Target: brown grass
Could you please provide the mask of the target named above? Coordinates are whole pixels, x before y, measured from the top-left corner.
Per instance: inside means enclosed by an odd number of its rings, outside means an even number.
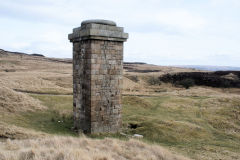
[[[1,86],[0,91],[0,112],[4,112],[5,111],[13,113],[14,112],[23,112],[37,110],[35,109],[40,110],[45,109],[46,107],[41,105],[39,101],[25,94],[16,92],[11,89],[7,88],[8,87]]]
[[[19,139],[34,138],[39,137],[45,137],[47,134],[39,132],[33,131],[34,130],[18,127],[14,125],[10,125],[6,123],[0,122],[0,138],[4,138]],[[0,159],[1,160],[1,157]]]
[[[125,104],[130,105],[132,105],[138,107],[148,108],[151,107],[151,103],[146,99],[140,97],[132,96],[127,96],[129,97],[125,97],[124,101],[128,102]]]
[[[66,94],[72,93],[72,65],[70,64],[54,62],[49,61],[40,57],[22,56],[15,55],[15,56],[12,55],[0,57],[0,86],[4,86],[13,89],[18,89],[26,91],[32,91],[32,92]],[[6,70],[9,70],[14,68],[15,72],[6,72]]]
[[[106,138],[102,140],[95,140],[83,137],[79,138],[67,137],[58,137],[54,136],[56,137],[51,137],[38,139],[16,140],[8,140],[4,142],[0,142],[0,159],[13,160],[46,160],[44,159],[53,160],[127,160],[125,159],[132,160],[186,160],[188,159],[181,156],[177,156],[173,154],[159,146],[155,145],[149,145],[144,143],[137,140],[132,139],[128,141],[122,141],[115,139]]]

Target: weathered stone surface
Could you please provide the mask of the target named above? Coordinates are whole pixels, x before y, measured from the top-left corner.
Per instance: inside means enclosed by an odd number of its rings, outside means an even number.
[[[98,19],[95,19],[91,20],[86,20],[81,23],[81,25],[90,24],[88,23],[93,24],[101,24],[113,26],[116,26],[116,23],[114,21],[106,20]]]
[[[107,40],[112,41],[126,41],[127,37],[128,39],[128,34],[126,33],[124,33],[123,27],[119,27],[112,25],[107,25],[107,23],[95,23],[94,19],[92,24],[90,20],[89,23],[83,23],[85,24],[80,27],[76,28],[73,29],[73,33],[72,33],[68,35],[68,39],[72,42],[81,41],[81,40],[90,39]]]
[[[117,132],[120,130],[122,121],[121,116],[121,99],[123,59],[123,42],[127,40],[128,34],[123,32],[123,27],[117,27],[116,24],[109,21],[101,21],[91,20],[82,22],[82,26],[78,28],[73,29],[73,33],[69,35],[69,39],[73,44],[73,85],[74,127],[79,130],[81,130],[86,133],[113,132]]]

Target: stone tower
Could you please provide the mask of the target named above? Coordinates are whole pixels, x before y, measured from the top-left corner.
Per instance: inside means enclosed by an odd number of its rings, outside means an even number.
[[[73,101],[74,123],[74,128],[87,133],[113,132],[117,132],[120,130],[122,121],[121,114],[121,103],[123,64],[123,43],[128,38],[128,34],[124,32],[122,27],[117,27],[115,22],[104,20],[89,20],[81,22],[81,27],[73,29],[73,33],[69,34],[69,39],[73,44]]]

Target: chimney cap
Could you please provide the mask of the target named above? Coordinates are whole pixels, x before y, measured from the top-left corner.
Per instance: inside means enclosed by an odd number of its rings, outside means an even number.
[[[101,24],[105,25],[116,26],[116,23],[114,21],[99,19],[93,19],[91,20],[86,20],[81,23],[81,25],[84,25],[92,23],[97,24]]]

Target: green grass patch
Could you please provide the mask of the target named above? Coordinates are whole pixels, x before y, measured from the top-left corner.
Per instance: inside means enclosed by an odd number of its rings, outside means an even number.
[[[240,153],[240,138],[238,135],[240,132],[236,129],[240,127],[237,123],[238,118],[237,113],[239,113],[239,107],[234,107],[235,104],[240,105],[240,100],[237,104],[235,100],[234,106],[228,105],[229,101],[222,102],[220,107],[218,103],[210,105],[211,99],[210,97],[189,97],[167,96],[160,97],[123,97],[123,112],[124,132],[130,135],[137,134],[143,135],[145,140],[152,143],[158,143],[169,148],[173,148],[192,158],[197,158],[203,151],[200,147],[210,148],[212,149],[204,152],[207,154],[211,154],[216,151],[222,151],[227,150],[236,153]],[[134,129],[129,128],[130,124],[136,124],[138,127]],[[229,133],[232,129],[236,133]],[[145,108],[144,102],[148,102]],[[217,99],[213,99],[214,103]]]
[[[70,129],[73,127],[72,105],[72,96],[49,95],[38,95],[32,94],[31,96],[41,101],[44,105],[48,107],[48,110],[41,112],[34,112],[30,114],[25,114],[24,116],[27,120],[31,121],[29,124],[32,128],[49,133],[58,134],[68,134],[72,135],[76,134]]]
[[[72,103],[73,105],[73,97],[69,95],[45,95],[31,94],[32,97],[41,101],[43,105],[48,107],[48,109],[59,113],[62,114],[72,115],[73,108]]]
[[[73,127],[72,105],[72,96],[47,95],[43,95],[31,94],[32,97],[37,99],[41,101],[43,105],[48,107],[48,109],[46,110],[40,111],[26,112],[15,115],[9,114],[11,115],[5,116],[4,117],[4,121],[8,123],[13,124],[18,126],[32,129],[52,134],[67,135],[76,135],[76,133],[70,129]]]

